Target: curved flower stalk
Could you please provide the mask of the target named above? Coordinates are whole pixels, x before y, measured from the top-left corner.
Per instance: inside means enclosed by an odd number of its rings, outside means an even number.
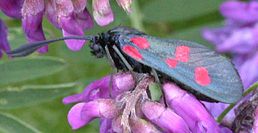
[[[45,40],[45,37],[42,25],[42,21],[44,16],[57,28],[61,30],[64,36],[83,36],[85,31],[93,27],[93,21],[91,16],[86,7],[87,3],[87,0],[7,0],[9,1],[2,0],[0,3],[0,9],[7,15],[14,18],[22,20],[22,26],[26,35],[28,41],[31,42]],[[110,6],[109,0],[92,0],[93,8],[93,16],[99,26],[105,26],[109,24],[114,20],[114,16],[112,10]],[[84,46],[85,41],[81,40],[65,40],[66,43],[69,49],[76,51],[80,50]],[[130,6],[133,0],[117,0],[118,4],[124,9],[128,12],[130,12]],[[47,47],[44,47],[38,50],[42,53],[47,52]]]
[[[110,81],[111,76],[106,76],[99,80],[95,81],[88,86],[86,88],[83,93],[70,96],[64,98],[62,102],[66,104],[71,103],[76,103],[70,110],[68,114],[68,121],[73,129],[77,129],[86,125],[95,118],[100,118],[100,133],[113,132],[144,132],[148,133],[157,132],[163,132],[168,133],[172,132],[189,133],[198,133],[202,132],[213,133],[217,133],[224,132],[225,129],[220,128],[214,119],[201,103],[193,96],[172,83],[167,83],[163,84],[163,89],[166,98],[166,102],[159,102],[151,100],[148,88],[149,84],[155,80],[147,75],[127,72],[128,73],[120,73],[113,75],[113,79]],[[112,89],[110,89],[110,85],[112,85]]]
[[[258,1],[250,0],[249,2],[237,1],[229,1],[225,2],[221,5],[220,10],[221,14],[225,17],[225,26],[217,28],[206,28],[203,32],[203,37],[210,42],[215,45],[218,52],[225,53],[230,53],[232,56],[234,64],[238,71],[243,82],[244,87],[247,88],[251,85],[258,80],[258,38],[257,40],[258,32],[258,11],[257,9],[258,5]],[[216,117],[229,105],[220,103],[215,104],[211,103],[205,103],[206,107],[210,110],[212,114]],[[235,114],[232,110],[225,118],[223,121],[224,125],[230,126],[235,118]]]
[[[10,48],[7,38],[7,28],[2,20],[0,18],[0,59],[3,55],[2,51],[3,53],[3,51],[6,52],[10,50]]]

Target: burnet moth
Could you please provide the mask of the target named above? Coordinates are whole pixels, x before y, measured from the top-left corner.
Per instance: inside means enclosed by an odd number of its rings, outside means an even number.
[[[33,52],[39,48],[50,43],[62,40],[73,39],[90,40],[91,44],[90,45],[91,51],[96,57],[100,58],[106,55],[109,59],[118,70],[127,71],[132,71],[140,73],[147,73],[153,76],[160,82],[171,81],[176,83],[181,86],[181,88],[185,89],[193,94],[202,100],[213,101],[218,101],[226,103],[233,103],[237,101],[242,97],[243,87],[239,76],[232,63],[226,58],[200,44],[188,41],[169,39],[163,39],[151,36],[134,29],[126,27],[117,27],[108,31],[108,32],[99,34],[95,36],[86,36],[78,37],[74,36],[39,42],[34,43],[27,45],[21,47],[8,53],[10,56],[14,57],[25,56]]]

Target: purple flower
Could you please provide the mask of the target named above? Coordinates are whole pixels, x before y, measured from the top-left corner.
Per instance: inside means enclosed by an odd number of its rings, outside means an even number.
[[[203,37],[215,45],[218,52],[230,52],[233,56],[233,61],[240,74],[242,80],[245,88],[249,87],[253,83],[258,80],[258,65],[257,61],[258,41],[258,24],[257,26],[258,18],[258,11],[257,9],[258,5],[258,1],[243,2],[237,1],[229,1],[222,4],[220,10],[222,15],[226,17],[225,26],[218,28],[209,28],[205,29],[203,33]]]
[[[258,33],[258,1],[253,0],[248,2],[238,1],[229,1],[225,2],[221,5],[220,10],[221,14],[225,17],[225,26],[216,28],[208,28],[204,29],[203,33],[203,37],[210,42],[216,46],[217,51],[222,53],[226,52],[231,54],[233,62],[239,73],[243,83],[245,89],[247,88],[258,80],[258,37],[257,39]],[[216,118],[229,104],[217,103],[212,103],[204,102],[205,105]],[[235,118],[234,110],[231,110],[226,116],[223,122],[224,125],[231,126]]]
[[[189,94],[175,85],[170,83],[167,83],[163,85],[163,89],[168,105],[179,115],[185,120],[189,127],[192,131],[197,133],[202,132],[207,132],[219,133],[220,131],[219,127],[214,119],[211,115],[201,103],[193,96]],[[189,111],[195,111],[194,113],[190,113]]]
[[[24,1],[25,0],[1,0],[0,3],[0,7],[1,11],[2,11],[8,16],[13,18],[20,19],[22,17],[21,12],[22,5]]]
[[[73,129],[77,129],[86,125],[95,118],[100,118],[100,133],[111,132],[145,132],[150,133],[155,132],[178,132],[187,133],[191,132],[195,133],[204,132],[211,132],[213,133],[220,132],[221,129],[214,119],[200,102],[195,97],[171,83],[164,84],[163,87],[166,99],[166,102],[158,102],[152,101],[148,94],[149,92],[148,87],[154,80],[153,78],[147,75],[127,72],[128,73],[120,73],[113,75],[113,79],[111,81],[111,76],[106,76],[99,80],[93,82],[87,86],[83,93],[70,96],[63,99],[63,103],[67,104],[70,103],[77,103],[71,109],[68,114],[68,121]]]
[[[220,8],[221,14],[225,17],[232,20],[240,22],[249,23],[254,23],[258,21],[258,9],[257,11],[258,6],[258,2],[254,0],[252,0],[248,3],[239,1],[228,1],[222,4]]]
[[[172,109],[168,108],[167,108],[163,105],[159,103],[146,100],[143,104],[142,106],[142,110],[145,116],[152,122],[157,125],[161,128],[166,132],[179,132],[186,133],[190,132],[190,129],[188,127],[187,123],[182,117],[175,113]]]
[[[26,35],[27,39],[30,43],[33,42],[45,40],[45,36],[43,32],[42,25],[43,16],[44,12],[44,1],[40,0],[25,0],[23,4],[22,11],[22,26]],[[46,46],[44,47],[43,47],[38,50],[40,53],[44,53],[48,51],[48,47]]]
[[[91,16],[86,7],[87,3],[87,0],[27,0],[12,0],[8,1],[0,1],[0,9],[7,15],[14,18],[18,18],[18,19],[22,18],[22,25],[28,41],[31,42],[45,40],[45,37],[42,25],[43,16],[45,15],[52,24],[58,29],[62,30],[63,36],[83,36],[85,31],[93,27],[93,21]],[[109,4],[109,0],[93,0],[93,16],[97,23],[101,26],[105,26],[111,23],[114,19],[113,13]],[[86,42],[82,40],[66,40],[66,45],[67,43],[68,48],[74,51],[77,51],[81,49]],[[130,6],[133,0],[117,0],[118,4],[128,12],[130,11]],[[42,54],[47,51],[47,47],[44,47],[39,50]]]
[[[10,50],[10,48],[7,38],[7,28],[2,20],[0,18],[0,59],[2,56],[2,51],[6,52]]]

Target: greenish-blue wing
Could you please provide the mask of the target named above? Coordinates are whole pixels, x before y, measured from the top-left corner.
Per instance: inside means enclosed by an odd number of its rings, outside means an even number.
[[[173,79],[199,92],[204,95],[216,100],[227,103],[233,103],[237,101],[241,98],[243,91],[242,83],[239,76],[230,60],[222,56],[202,45],[193,42],[180,40],[166,39],[162,39],[146,35],[127,35],[129,36],[123,37],[123,41],[120,45],[123,52],[137,61],[143,64],[153,68],[168,75]],[[129,47],[128,49],[124,49],[125,47]]]

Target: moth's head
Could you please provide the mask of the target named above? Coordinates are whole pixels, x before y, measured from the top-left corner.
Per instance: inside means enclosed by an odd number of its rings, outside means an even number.
[[[106,44],[104,44],[108,41],[105,41],[104,36],[105,38],[104,34],[100,34],[99,36],[95,36],[94,39],[90,41],[90,45],[91,53],[98,58],[102,58],[105,54],[105,49],[104,51]]]

